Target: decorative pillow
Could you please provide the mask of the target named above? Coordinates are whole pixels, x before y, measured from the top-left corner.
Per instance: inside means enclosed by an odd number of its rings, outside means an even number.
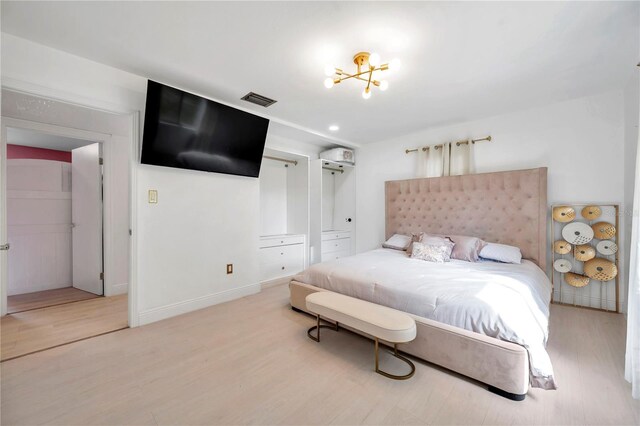
[[[407,249],[406,250],[407,254],[410,256],[412,255],[413,245],[413,243],[418,242],[421,240],[424,234],[425,233],[422,232],[418,233],[412,233],[412,240]]]
[[[440,263],[449,262],[451,251],[453,248],[453,243],[435,244],[427,244],[418,242],[414,242],[411,257],[417,259]]]
[[[401,251],[407,250],[412,242],[412,237],[404,235],[399,234],[395,234],[387,240],[382,246],[386,248],[398,250],[403,250]]]
[[[508,245],[493,243],[487,243],[485,247],[480,252],[480,258],[507,263],[521,264],[522,256],[520,249],[517,247]]]
[[[477,262],[479,259],[481,250],[488,244],[479,238],[475,237],[455,235],[452,235],[447,237],[456,244],[455,245],[451,254],[451,258],[461,260],[472,262]]]

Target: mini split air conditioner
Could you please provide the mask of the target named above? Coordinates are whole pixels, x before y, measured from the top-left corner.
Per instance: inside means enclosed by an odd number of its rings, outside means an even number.
[[[335,148],[320,153],[320,159],[335,162],[339,162],[351,164],[355,164],[354,151],[349,149],[343,148]]]

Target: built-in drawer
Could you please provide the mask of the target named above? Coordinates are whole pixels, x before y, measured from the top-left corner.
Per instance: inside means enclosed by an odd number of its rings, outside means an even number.
[[[331,240],[341,239],[346,238],[350,238],[350,231],[323,231],[322,234],[322,241]]]
[[[343,239],[326,240],[321,242],[322,254],[341,251],[349,251],[351,242],[350,238],[341,238]]]
[[[264,236],[260,237],[259,248],[273,247],[275,246],[297,244],[303,244],[305,239],[304,235],[278,235],[274,236]]]
[[[324,262],[336,260],[344,257],[348,257],[350,255],[350,251],[348,250],[343,250],[343,251],[327,253],[323,253],[321,256],[321,261]]]
[[[259,250],[260,260],[260,281],[266,281],[298,273],[304,269],[304,244],[295,244],[291,245],[263,248]]]

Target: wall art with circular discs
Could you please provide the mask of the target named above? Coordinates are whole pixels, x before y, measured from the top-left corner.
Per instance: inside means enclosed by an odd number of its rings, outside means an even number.
[[[552,278],[554,302],[619,312],[619,276],[618,237],[620,233],[619,224],[619,204],[583,204],[567,203],[552,206]]]

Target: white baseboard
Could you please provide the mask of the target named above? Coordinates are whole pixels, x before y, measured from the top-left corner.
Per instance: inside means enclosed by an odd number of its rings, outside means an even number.
[[[260,284],[256,283],[242,287],[183,301],[160,307],[147,310],[139,313],[139,325],[143,325],[148,324],[168,318],[229,301],[260,292]]]
[[[294,275],[289,276],[275,279],[271,280],[263,281],[260,284],[262,289],[270,288],[273,287],[281,285],[288,284],[291,280]]]
[[[21,286],[18,292],[15,291],[15,289],[9,289],[8,296],[21,295],[29,293],[52,290],[67,288],[71,288],[71,285],[56,285],[52,286],[44,285],[39,285],[41,286],[35,285],[37,286]]]
[[[110,289],[109,289],[105,287],[105,296],[114,296],[122,294],[127,294],[128,292],[128,283],[121,283],[119,284],[112,285]]]

